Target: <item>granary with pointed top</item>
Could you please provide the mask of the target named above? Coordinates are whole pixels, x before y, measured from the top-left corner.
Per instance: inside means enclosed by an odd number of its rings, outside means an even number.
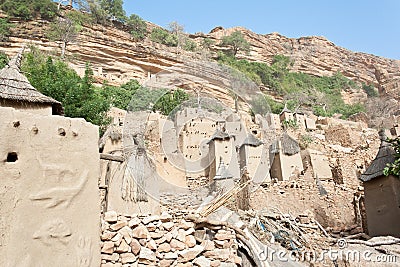
[[[295,139],[285,132],[281,137],[277,139],[271,144],[269,152],[270,154],[270,172],[271,178],[276,178],[281,181],[284,180],[289,180],[293,177],[299,174],[304,170],[300,153],[300,149],[299,144]]]
[[[18,110],[43,115],[63,115],[63,109],[61,103],[50,97],[44,95],[34,88],[30,83],[25,75],[21,73],[20,67],[23,50],[23,47],[20,52],[13,58],[10,61],[0,72],[0,107],[12,107]]]
[[[253,134],[249,133],[247,137],[239,147],[239,157],[240,169],[243,170],[246,168],[249,176],[257,183],[261,183],[267,181],[269,177],[267,170],[269,169],[269,165],[267,164],[267,160],[266,149],[264,149],[264,143],[255,136]]]
[[[219,167],[218,162],[223,162],[226,166],[227,169],[234,178],[239,178],[240,176],[239,168],[237,160],[236,150],[234,144],[235,136],[227,132],[223,129],[217,129],[208,142],[209,146],[210,165],[208,174],[210,179],[214,179],[217,173],[218,167]]]
[[[395,159],[394,155],[394,151],[390,144],[386,140],[386,135],[382,129],[379,134],[380,135],[381,143],[379,150],[375,158],[360,178],[363,183],[364,188],[365,206],[367,221],[368,234],[371,236],[390,235],[400,238],[400,178],[392,175],[385,176],[383,172],[388,163],[393,163]]]

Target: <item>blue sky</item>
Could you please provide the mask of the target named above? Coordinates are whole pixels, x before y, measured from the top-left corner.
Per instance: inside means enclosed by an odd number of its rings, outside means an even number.
[[[124,7],[128,15],[134,13],[146,20],[165,27],[173,20],[185,26],[185,31],[190,33],[201,32],[207,33],[216,26],[222,26],[226,28],[236,26],[243,26],[257,33],[263,34],[277,32],[288,37],[296,37],[317,35],[325,37],[337,45],[358,52],[363,52],[394,59],[400,59],[400,0],[304,0],[249,0],[245,1],[211,0],[192,1],[188,0],[125,0]]]

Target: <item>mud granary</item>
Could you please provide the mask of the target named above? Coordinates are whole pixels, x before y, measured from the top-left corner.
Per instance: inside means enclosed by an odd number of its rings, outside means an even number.
[[[393,163],[395,159],[394,155],[395,153],[390,144],[386,140],[387,138],[384,131],[380,131],[381,145],[375,159],[371,163],[367,170],[362,174],[360,178],[363,182],[365,198],[365,205],[367,220],[368,232],[370,236],[391,235],[391,236],[400,237],[400,226],[399,222],[400,218],[400,178],[392,175],[386,176],[384,175],[383,171],[387,164]]]

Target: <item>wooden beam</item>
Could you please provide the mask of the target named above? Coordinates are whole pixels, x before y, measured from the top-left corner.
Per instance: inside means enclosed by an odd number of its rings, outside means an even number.
[[[117,156],[109,154],[101,153],[100,154],[100,159],[114,161],[120,162],[124,162],[124,158],[121,156]]]

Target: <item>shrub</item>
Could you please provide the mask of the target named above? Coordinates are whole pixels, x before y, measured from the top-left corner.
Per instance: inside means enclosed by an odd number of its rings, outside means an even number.
[[[126,110],[128,108],[129,104],[138,88],[140,88],[140,84],[137,81],[133,79],[127,83],[122,85],[118,87],[116,86],[112,86],[105,84],[102,89],[101,92],[104,98],[113,106],[122,109]]]
[[[24,58],[22,66],[22,70],[28,74],[28,79],[35,88],[44,94],[53,98],[61,102],[64,107],[66,116],[73,117],[79,117],[84,118],[90,122],[104,127],[108,122],[106,114],[109,108],[109,103],[100,93],[100,89],[93,85],[92,70],[88,64],[83,79],[63,61],[54,59],[45,55],[33,47],[31,50]]]
[[[58,11],[56,3],[50,0],[37,0],[33,1],[29,0],[7,0],[1,1],[0,8],[5,11],[7,15],[13,17],[18,17],[27,20],[40,16],[43,19],[50,20],[55,17]]]
[[[300,136],[300,140],[299,144],[301,148],[301,149],[305,149],[314,141],[313,137],[307,134]]]
[[[255,98],[250,101],[251,110],[251,114],[253,115],[257,114],[264,115],[272,111],[267,100],[265,96],[263,95],[261,95]]]
[[[296,120],[292,119],[288,120],[284,120],[282,123],[285,129],[290,128],[294,129],[298,129],[299,126],[298,125]]]
[[[8,62],[9,60],[7,56],[4,52],[0,51],[0,69],[4,68]]]
[[[64,15],[76,24],[81,26],[85,25],[89,25],[93,23],[93,18],[88,13],[84,13],[80,11],[79,11],[72,10],[65,14],[67,15]]]
[[[378,92],[377,92],[372,84],[366,85],[368,84],[362,83],[362,88],[366,93],[368,97],[376,97],[378,96]]]
[[[257,84],[262,84],[274,91],[280,95],[285,97],[292,109],[303,106],[312,109],[316,115],[325,116],[331,116],[335,113],[341,113],[344,119],[351,115],[359,112],[365,110],[364,106],[361,104],[348,105],[344,103],[341,94],[341,90],[354,89],[359,89],[359,87],[355,82],[348,79],[339,72],[329,77],[318,77],[303,73],[289,72],[290,66],[294,63],[288,57],[280,55],[275,56],[271,65],[258,62],[250,62],[246,60],[238,60],[234,57],[219,53],[218,60],[219,62],[230,66],[240,71]],[[274,103],[270,98],[269,103],[273,113],[279,113],[278,109],[281,105]],[[324,111],[321,105],[326,105],[326,111]]]
[[[221,44],[223,46],[228,46],[230,49],[230,54],[234,57],[236,56],[239,51],[248,52],[250,49],[250,44],[245,39],[243,35],[240,31],[236,31],[231,34],[227,36],[223,36]]]
[[[136,40],[142,40],[146,37],[147,31],[147,25],[145,21],[139,16],[135,14],[132,14],[127,20],[127,25],[129,26],[132,37]]]
[[[385,168],[384,167],[383,174],[386,176],[392,175],[398,177],[400,177],[400,138],[398,137],[396,138],[386,140],[391,144],[393,148],[395,153],[394,154],[395,159],[394,162],[390,163],[389,162]]]
[[[10,34],[10,29],[13,25],[7,21],[9,20],[5,18],[0,18],[0,42],[7,41]]]
[[[201,43],[201,47],[204,49],[210,50],[213,45],[215,45],[215,41],[213,39],[206,37],[208,38],[204,38]]]
[[[151,33],[151,40],[155,42],[163,44],[168,46],[175,47],[178,45],[178,40],[177,36],[172,34],[166,30],[165,30],[161,28],[154,28]]]
[[[197,46],[197,44],[192,40],[188,38],[187,38],[184,43],[183,48],[184,50],[188,51],[192,51],[192,52],[196,50]]]

